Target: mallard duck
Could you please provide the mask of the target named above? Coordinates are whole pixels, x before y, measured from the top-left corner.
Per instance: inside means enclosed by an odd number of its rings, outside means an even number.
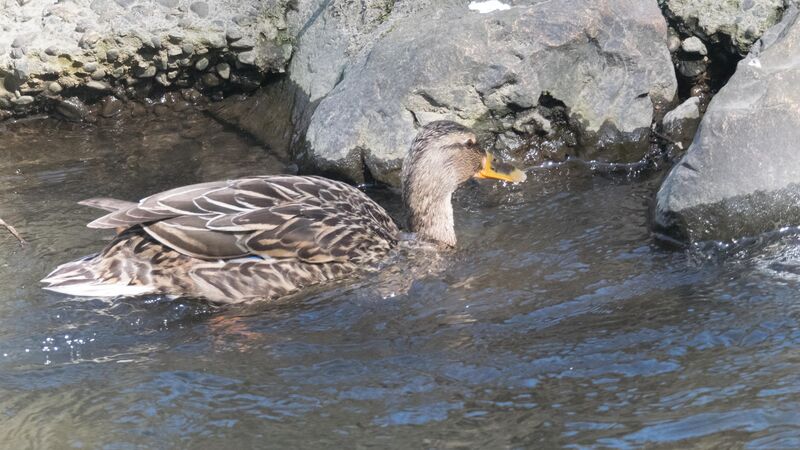
[[[362,270],[376,267],[398,242],[400,230],[388,213],[360,190],[345,183],[316,176],[268,175],[190,185],[155,194],[136,203],[106,198],[89,199],[80,203],[110,212],[87,225],[92,228],[114,229],[119,233],[102,252],[60,266],[44,279],[45,289],[76,296],[132,296],[150,294],[202,297],[214,302],[234,303],[281,297],[309,286],[350,276]],[[500,170],[490,154],[481,150],[474,132],[454,122],[438,121],[426,125],[415,138],[405,158],[402,173],[402,193],[408,216],[408,228],[420,239],[448,248],[456,244],[451,196],[458,186],[472,177],[521,182],[526,178],[522,172],[509,166]]]

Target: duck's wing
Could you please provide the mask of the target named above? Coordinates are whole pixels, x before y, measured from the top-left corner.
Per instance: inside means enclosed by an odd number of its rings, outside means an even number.
[[[161,243],[183,254],[204,259],[228,259],[252,255],[275,258],[291,258],[314,263],[349,260],[394,244],[398,228],[385,211],[359,190],[346,184],[318,177],[280,176],[265,176],[220,182],[206,183],[182,187],[153,195],[133,206],[129,205],[89,223],[92,228],[127,228],[138,225]]]

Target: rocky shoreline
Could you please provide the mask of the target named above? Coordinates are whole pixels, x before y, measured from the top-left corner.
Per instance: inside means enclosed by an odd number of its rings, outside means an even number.
[[[0,0],[0,120],[45,112],[70,121],[92,121],[199,107],[247,132],[278,153],[294,159],[303,171],[322,173],[356,182],[374,181],[396,185],[402,156],[417,128],[432,120],[453,119],[475,128],[490,148],[527,166],[572,158],[627,164],[666,154],[681,157],[658,194],[655,223],[658,233],[683,242],[734,238],[800,223],[800,208],[791,206],[800,170],[794,170],[792,114],[773,114],[777,105],[798,106],[777,74],[780,69],[794,77],[794,0],[566,0],[562,1],[376,0],[353,2],[330,0],[278,0],[237,2],[232,0]],[[735,120],[743,105],[758,112]]]

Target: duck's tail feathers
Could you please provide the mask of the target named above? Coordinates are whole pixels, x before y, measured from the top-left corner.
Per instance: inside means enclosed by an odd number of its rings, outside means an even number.
[[[131,208],[137,205],[136,203],[127,201],[110,198],[97,197],[88,199],[78,202],[78,204],[95,208],[111,212],[114,212]]]
[[[84,258],[61,265],[43,279],[41,281],[44,289],[73,296],[109,297],[146,295],[154,292],[153,286],[131,284],[118,280],[104,280],[99,277],[94,269],[97,255],[91,255]]]

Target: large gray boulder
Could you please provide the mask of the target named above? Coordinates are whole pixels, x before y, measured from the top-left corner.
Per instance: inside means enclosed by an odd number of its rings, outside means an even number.
[[[42,100],[52,96],[109,91],[116,87],[129,87],[153,84],[168,87],[188,87],[191,80],[204,80],[200,86],[216,87],[223,82],[241,80],[240,73],[246,71],[262,74],[285,71],[292,49],[285,16],[290,0],[80,0],[55,2],[51,0],[0,0],[0,109],[25,113],[36,108]]]
[[[708,42],[727,46],[729,51],[745,55],[764,32],[779,21],[784,7],[785,0],[659,0],[665,9],[666,14],[683,28],[685,33],[697,36]]]
[[[655,222],[659,232],[682,241],[724,240],[753,235],[787,226],[800,225],[800,88],[800,25],[796,8],[792,7],[786,13],[782,22],[768,31],[745,59],[741,61],[729,82],[711,101],[693,143],[684,157],[668,175],[657,195]]]
[[[569,131],[575,135],[572,152],[579,156],[602,157],[611,160],[637,160],[644,154],[651,125],[660,105],[673,102],[677,86],[668,50],[666,25],[655,0],[570,0],[558,1],[512,1],[509,8],[483,13],[470,8],[467,1],[426,2],[410,11],[387,12],[386,23],[374,26],[367,39],[360,39],[359,52],[345,50],[347,64],[324,63],[315,70],[315,58],[302,56],[307,52],[325,59],[319,50],[304,50],[304,45],[319,49],[319,42],[329,43],[323,31],[316,40],[304,43],[298,39],[297,58],[289,72],[313,106],[306,110],[307,133],[294,147],[294,154],[318,170],[337,173],[359,182],[366,171],[377,180],[397,185],[401,159],[419,127],[433,120],[452,119],[477,128],[501,150],[522,145],[530,135],[555,136],[560,115],[567,117]],[[347,45],[339,44],[323,51],[339,52]],[[296,72],[300,63],[305,74]]]

